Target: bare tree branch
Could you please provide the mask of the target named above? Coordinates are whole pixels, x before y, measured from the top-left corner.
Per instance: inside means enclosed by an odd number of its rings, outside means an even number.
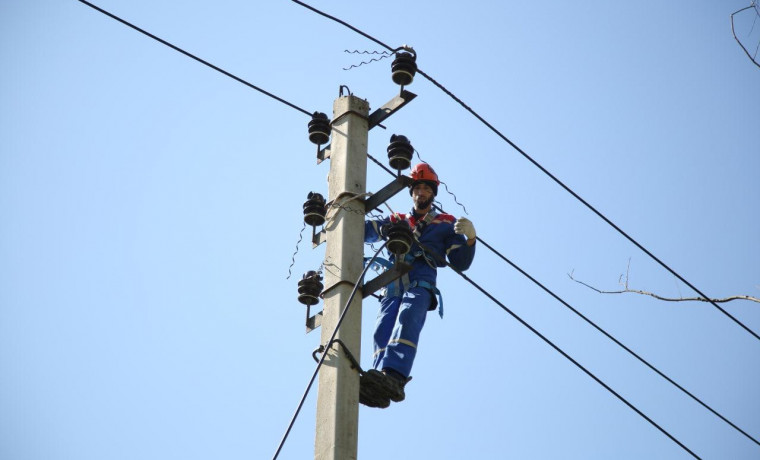
[[[630,260],[629,258],[628,268],[625,275],[620,274],[619,283],[623,289],[615,290],[602,290],[595,287],[574,277],[574,270],[567,274],[570,279],[600,294],[615,294],[632,293],[649,296],[659,300],[671,302],[697,301],[706,302],[724,303],[735,300],[745,300],[760,303],[760,298],[743,295],[738,295],[716,299],[708,299],[701,297],[680,297],[678,298],[666,297],[647,291],[629,288],[628,283],[630,271]]]
[[[754,56],[750,53],[741,41],[737,36],[734,27],[734,16],[739,13],[751,8],[755,9],[756,15],[760,16],[760,12],[756,9],[755,1],[753,0],[750,6],[741,9],[736,11],[730,15],[732,33],[735,39],[740,46],[753,63],[759,67],[760,67],[760,63],[755,59],[757,51]],[[757,45],[760,46],[760,43]]]

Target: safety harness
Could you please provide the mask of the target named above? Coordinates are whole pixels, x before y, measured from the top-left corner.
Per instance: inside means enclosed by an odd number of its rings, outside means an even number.
[[[410,281],[408,274],[407,272],[398,279],[386,286],[384,296],[389,297],[401,296],[405,292],[415,287],[421,287],[430,291],[434,295],[429,310],[435,310],[437,306],[440,317],[443,318],[443,301],[441,292],[434,284],[429,282],[420,280]],[[407,253],[404,257],[403,261],[411,266],[418,258],[422,258],[431,268],[436,268],[436,264],[426,252],[418,247],[416,251]],[[418,222],[414,226],[413,232],[416,238],[419,239],[424,228],[434,220],[438,214],[431,210]],[[391,268],[391,262],[385,259],[378,258],[377,261],[387,269]]]

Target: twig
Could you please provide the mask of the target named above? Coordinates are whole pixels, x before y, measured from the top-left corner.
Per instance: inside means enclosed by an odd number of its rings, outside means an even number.
[[[734,15],[735,15],[748,9],[753,8],[754,10],[755,5],[754,0],[749,6],[736,11],[730,15],[732,33],[735,39],[740,46],[753,63],[759,67],[760,65],[750,53],[742,43],[737,36],[734,27]],[[756,11],[755,9],[756,14],[760,14]]]
[[[575,271],[571,271],[568,275],[570,279],[600,294],[615,294],[632,293],[650,296],[661,301],[675,302],[696,301],[707,302],[724,303],[735,300],[745,300],[760,303],[760,298],[743,295],[737,295],[723,298],[713,299],[708,299],[701,297],[682,297],[676,298],[666,297],[647,291],[635,289],[630,289],[628,286],[628,277],[627,273],[623,289],[614,291],[602,290],[595,287],[575,278],[573,274]]]

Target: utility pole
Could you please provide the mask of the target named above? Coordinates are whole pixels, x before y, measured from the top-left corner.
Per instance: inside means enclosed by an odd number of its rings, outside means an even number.
[[[398,262],[390,269],[361,286],[355,286],[364,268],[364,236],[365,214],[374,210],[397,193],[410,185],[412,180],[399,172],[409,167],[413,152],[409,142],[399,148],[389,145],[389,158],[393,167],[399,171],[398,177],[367,199],[366,192],[368,149],[368,131],[381,123],[417,96],[403,88],[411,82],[416,68],[415,55],[411,48],[405,47],[397,53],[392,65],[392,78],[401,88],[400,93],[369,115],[369,102],[351,95],[343,96],[344,85],[340,89],[340,96],[334,101],[330,135],[331,143],[317,154],[317,164],[329,158],[327,214],[322,232],[312,234],[314,247],[326,242],[324,266],[324,289],[319,296],[324,299],[323,310],[311,318],[308,307],[316,302],[321,283],[317,280],[304,278],[299,284],[299,301],[307,305],[306,333],[322,326],[321,341],[324,348],[319,370],[314,460],[356,460],[358,448],[358,427],[360,376],[361,369],[352,367],[361,357],[361,333],[362,299],[401,276],[412,267]],[[326,141],[327,116],[316,111],[309,125],[310,141],[320,145]],[[323,201],[321,197],[304,205],[305,221],[316,228]],[[349,306],[347,302],[353,290],[357,290]]]
[[[329,341],[344,307],[349,309],[336,336],[357,359],[360,355],[361,336],[362,294],[357,293],[348,307],[346,303],[363,268],[364,210],[364,194],[366,190],[369,103],[349,94],[334,101],[330,153],[330,170],[328,178],[328,202],[336,205],[355,197],[347,206],[359,212],[351,212],[335,207],[331,208],[326,226],[325,283],[321,338],[323,345]],[[351,367],[351,363],[337,342],[323,352],[328,354],[319,373],[316,421],[315,460],[353,460],[357,458],[358,436],[359,373]]]

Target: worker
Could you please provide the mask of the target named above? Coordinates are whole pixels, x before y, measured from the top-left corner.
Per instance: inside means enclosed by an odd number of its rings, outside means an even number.
[[[381,298],[374,334],[373,368],[364,373],[360,382],[360,402],[368,406],[384,408],[390,406],[390,401],[399,402],[405,398],[404,387],[409,380],[421,333],[428,312],[438,308],[442,317],[442,298],[436,285],[437,267],[443,267],[447,256],[451,265],[461,271],[468,269],[475,255],[476,232],[473,223],[464,217],[458,219],[448,214],[435,212],[433,205],[440,182],[434,169],[428,163],[421,163],[414,166],[411,173],[412,182],[409,190],[414,205],[410,214],[394,214],[387,218],[365,221],[365,242],[370,243],[385,239],[387,230],[392,223],[405,221],[414,232],[414,240],[409,251],[404,257],[404,262],[412,266],[411,271],[387,286]]]

